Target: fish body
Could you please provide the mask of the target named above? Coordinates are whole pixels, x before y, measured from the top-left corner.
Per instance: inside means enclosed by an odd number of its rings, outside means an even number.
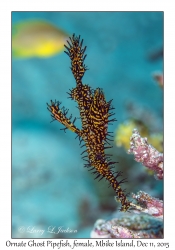
[[[59,29],[55,26],[45,21],[36,21],[32,20],[30,21],[20,22],[12,26],[12,55],[14,58],[18,58],[41,57],[47,57],[52,56],[63,51],[65,42],[68,37],[68,34],[64,32],[65,31]]]

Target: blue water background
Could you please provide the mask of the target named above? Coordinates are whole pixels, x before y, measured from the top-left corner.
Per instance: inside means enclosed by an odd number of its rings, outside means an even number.
[[[36,58],[16,60],[12,58],[12,237],[17,238],[75,238],[90,237],[90,233],[96,220],[100,218],[109,218],[117,205],[113,198],[115,194],[113,190],[108,189],[108,183],[95,181],[92,175],[83,167],[84,163],[80,155],[82,151],[79,145],[79,141],[71,131],[59,131],[63,126],[57,122],[50,123],[51,118],[45,104],[51,100],[60,100],[73,116],[79,117],[79,113],[75,102],[70,100],[66,92],[75,86],[75,81],[70,70],[70,60],[64,52],[48,58]],[[115,131],[118,125],[129,117],[125,104],[132,103],[141,108],[153,113],[158,125],[158,130],[163,130],[163,120],[162,116],[163,102],[162,90],[155,82],[151,76],[154,71],[163,71],[163,61],[161,57],[156,60],[149,60],[148,55],[153,51],[160,49],[163,45],[163,12],[12,12],[12,24],[31,19],[36,19],[48,21],[72,35],[74,33],[84,38],[84,43],[87,47],[87,56],[85,63],[89,69],[85,74],[82,82],[90,85],[94,89],[98,87],[103,89],[107,100],[113,99],[113,105],[115,109],[115,117],[118,121],[110,127],[109,131]],[[122,155],[120,164],[120,168],[130,168],[128,172],[130,181],[135,183],[128,187],[130,192],[142,190],[158,196],[162,194],[162,184],[144,172],[145,178],[141,181],[135,178],[136,169],[141,169],[140,165],[133,160],[133,156],[128,156],[124,150],[119,149],[115,146],[112,153],[118,152]],[[48,226],[65,229],[77,230],[77,233],[61,233],[56,234],[47,232]],[[76,121],[77,127],[81,127],[80,119]],[[38,230],[46,230],[43,234]],[[20,228],[24,226],[24,232]]]

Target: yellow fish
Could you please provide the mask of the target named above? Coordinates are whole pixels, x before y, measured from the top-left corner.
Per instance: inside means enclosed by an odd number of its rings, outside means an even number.
[[[145,124],[144,125],[141,121],[135,120],[128,120],[123,123],[119,124],[118,129],[117,127],[115,138],[115,142],[118,147],[124,147],[127,151],[130,147],[130,138],[132,134],[132,132],[134,128],[138,128],[140,133],[142,137],[147,137],[148,139],[149,144],[152,144],[158,151],[163,152],[163,136],[161,133],[151,134],[148,130]]]
[[[26,21],[15,24],[12,27],[12,56],[15,58],[19,58],[42,57],[47,57],[52,56],[60,52],[64,49],[64,45],[67,38],[68,38],[68,34],[63,31],[59,29],[55,26],[45,21],[29,20],[31,21]]]

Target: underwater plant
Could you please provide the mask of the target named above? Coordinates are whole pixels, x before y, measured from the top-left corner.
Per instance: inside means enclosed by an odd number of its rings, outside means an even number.
[[[51,114],[53,121],[57,120],[64,125],[64,132],[67,128],[78,135],[80,141],[85,143],[80,147],[86,147],[82,154],[86,153],[86,155],[82,157],[86,162],[84,166],[94,174],[96,179],[100,180],[105,178],[116,193],[115,199],[121,203],[120,211],[125,212],[135,212],[139,213],[138,218],[135,214],[124,218],[120,220],[115,219],[109,222],[101,221],[97,221],[91,234],[91,237],[124,238],[161,238],[163,234],[163,226],[162,222],[163,214],[163,202],[141,191],[136,195],[132,193],[132,197],[137,203],[136,205],[128,199],[126,192],[120,185],[126,181],[126,178],[119,180],[122,175],[122,172],[114,170],[116,162],[114,162],[110,159],[110,155],[105,152],[106,149],[111,148],[110,142],[112,137],[111,132],[108,132],[108,125],[117,120],[109,118],[115,114],[110,111],[114,109],[111,104],[112,100],[107,102],[103,91],[99,88],[94,90],[88,85],[82,83],[82,79],[87,69],[84,63],[86,46],[83,49],[83,39],[80,41],[80,36],[76,37],[74,33],[68,42],[67,40],[68,45],[64,45],[66,49],[65,53],[68,55],[71,61],[71,70],[74,76],[76,83],[76,87],[71,90],[68,94],[71,99],[77,102],[80,113],[82,128],[80,129],[75,126],[76,117],[71,122],[72,114],[68,119],[67,115],[69,110],[64,107],[60,107],[60,102],[51,100],[51,104],[47,104],[47,108]],[[160,153],[148,143],[146,139],[141,137],[136,129],[134,129],[130,145],[131,145],[129,153],[133,153],[136,160],[141,162],[150,169],[156,172],[158,180],[163,178],[163,154]],[[147,213],[143,217],[140,213]],[[135,229],[137,233],[134,232]]]

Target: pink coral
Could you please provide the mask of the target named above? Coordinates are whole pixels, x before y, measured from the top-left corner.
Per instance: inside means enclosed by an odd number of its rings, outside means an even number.
[[[139,191],[136,196],[135,194],[132,195],[135,200],[137,200],[138,203],[141,204],[140,210],[145,213],[147,213],[155,217],[162,219],[163,217],[163,201],[153,197],[142,191]],[[137,207],[135,208],[139,210],[139,206],[135,206]]]
[[[141,162],[144,166],[154,171],[155,173],[155,178],[159,179],[159,180],[163,179],[163,154],[157,151],[152,145],[147,142],[147,138],[142,138],[139,133],[137,129],[134,129],[131,137],[130,148],[128,151],[129,154],[134,154],[135,158],[135,159],[137,162]]]
[[[163,226],[162,221],[159,220],[151,216],[147,215],[138,215],[132,214],[128,217],[124,216],[120,216],[120,218],[116,218],[108,221],[102,220],[97,220],[91,233],[91,238],[162,238],[163,236]]]

